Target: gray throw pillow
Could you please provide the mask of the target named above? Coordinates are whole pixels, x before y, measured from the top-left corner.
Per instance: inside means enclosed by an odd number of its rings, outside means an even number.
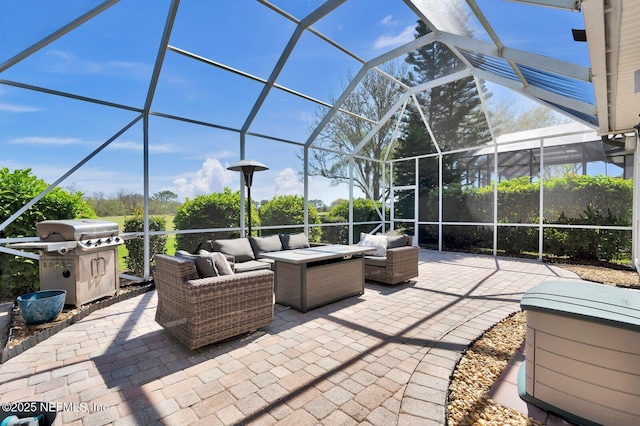
[[[304,248],[309,248],[310,246],[307,236],[303,232],[296,234],[280,234],[280,238],[282,243],[283,250],[299,249]]]
[[[211,256],[212,254],[204,250],[200,250],[199,255],[196,259],[195,262],[200,278],[214,277],[219,275],[218,271],[215,264],[214,258]]]
[[[233,269],[230,264],[226,258],[222,253],[216,252],[209,252],[204,250],[200,250],[199,253],[200,257],[206,259],[212,268],[215,270],[216,274],[215,276],[230,275],[234,274]]]
[[[233,239],[218,239],[213,242],[213,250],[215,251],[234,256],[236,262],[242,262],[250,260],[255,260],[255,256],[248,238],[237,238]]]
[[[206,258],[201,255],[192,254],[184,250],[179,250],[175,252],[175,257],[186,260],[194,262],[199,278],[205,278],[214,276],[218,276],[218,272],[211,260]]]
[[[407,246],[409,241],[406,235],[398,235],[396,236],[387,236],[387,249],[389,249]]]
[[[249,239],[255,255],[257,259],[261,253],[268,252],[281,251],[283,248],[281,240],[278,235],[271,235],[273,236],[261,237],[255,237],[251,236]]]
[[[184,250],[177,250],[175,253],[175,257],[176,257],[187,260],[195,261],[198,256],[190,253]]]
[[[215,261],[216,267],[220,275],[234,275],[235,273],[234,268],[223,253],[215,252]]]

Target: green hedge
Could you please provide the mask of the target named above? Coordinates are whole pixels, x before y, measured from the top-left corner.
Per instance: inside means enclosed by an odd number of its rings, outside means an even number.
[[[360,222],[381,221],[376,209],[376,205],[371,199],[357,198],[353,200],[353,222]],[[349,226],[326,226],[322,228],[322,241],[338,244],[347,244],[349,239]],[[327,215],[322,217],[322,223],[335,223],[348,222],[349,218],[349,200],[343,200],[332,207]],[[374,225],[354,225],[353,231],[354,235],[354,241],[359,241],[360,232],[368,233]],[[381,203],[377,203],[378,209],[382,209]]]
[[[134,239],[126,240],[125,243],[128,253],[125,259],[127,267],[133,275],[142,277],[144,272],[144,237],[139,237]],[[162,254],[166,253],[165,245],[167,240],[167,235],[155,235],[150,237],[149,244],[149,256],[152,261],[155,254]],[[144,218],[142,212],[136,211],[134,216],[125,219],[124,226],[124,232],[144,232]],[[166,230],[166,219],[161,216],[149,216],[149,231],[162,231]]]
[[[81,192],[70,193],[58,187],[52,190],[44,197],[23,213],[4,229],[0,231],[0,237],[5,238],[31,237],[36,236],[36,223],[45,220],[55,220],[81,218],[97,218],[93,208],[84,200]],[[22,169],[11,171],[7,168],[0,168],[0,223],[4,221],[47,188],[49,184],[33,175],[31,169]],[[0,296],[4,297],[18,295],[39,290],[39,270],[37,261],[19,256],[3,254],[0,257],[0,277],[2,284],[0,288]]]
[[[544,180],[544,223],[567,225],[631,226],[632,212],[633,184],[631,180],[604,176],[589,176],[570,174],[561,177]],[[632,247],[629,232],[558,228],[544,230],[544,252],[551,255],[562,256],[583,260],[616,260],[628,256]],[[498,223],[538,224],[540,205],[540,184],[525,177],[501,181],[497,186]],[[493,186],[478,188],[468,188],[454,184],[443,187],[443,219],[448,222],[493,222]],[[498,228],[498,250],[511,254],[538,251],[538,228],[512,226]],[[443,238],[448,248],[467,249],[492,247],[493,231],[481,227],[459,226],[449,226]],[[432,212],[438,210],[438,192],[436,188],[424,192],[420,200],[421,218],[425,216],[422,211]],[[431,244],[437,240],[437,229],[425,227],[421,233],[420,243]]]
[[[282,233],[288,233],[303,232],[304,220],[304,197],[296,195],[286,195],[284,196],[276,196],[262,205],[259,211],[261,223],[264,226],[291,225],[300,224],[301,228],[266,229],[261,231],[261,235],[265,236]],[[321,223],[317,209],[310,204],[308,207],[308,221],[310,225]],[[310,228],[308,237],[310,241],[320,241],[322,233],[322,231],[318,226]]]
[[[177,209],[174,219],[174,229],[179,230],[214,228],[225,228],[240,227],[240,192],[224,188],[223,192],[197,196],[193,199],[187,199],[184,204]],[[191,234],[176,234],[176,249],[195,253],[200,249],[206,248],[206,241],[212,239],[235,238],[240,235],[239,231],[221,231],[214,234],[209,233]],[[256,209],[252,209],[252,228],[260,225],[260,219]],[[248,216],[245,214],[245,222],[248,222]]]

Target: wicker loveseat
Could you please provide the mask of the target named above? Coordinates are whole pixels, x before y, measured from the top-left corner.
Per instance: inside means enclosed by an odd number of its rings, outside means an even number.
[[[157,254],[155,258],[154,280],[158,296],[158,304],[155,318],[156,322],[191,349],[197,348],[266,326],[273,321],[273,309],[274,273],[269,270],[254,271],[238,274],[200,278],[194,262],[173,256]]]
[[[412,245],[412,237],[408,236],[375,236],[374,238],[382,238],[386,239],[385,249],[378,255],[369,255],[365,256],[365,279],[380,282],[391,285],[402,283],[418,276],[419,247]],[[361,234],[361,242],[363,237]]]

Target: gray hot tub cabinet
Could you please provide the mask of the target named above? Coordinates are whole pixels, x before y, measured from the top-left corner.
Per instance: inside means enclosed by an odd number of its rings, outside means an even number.
[[[527,311],[526,360],[521,366],[518,382],[520,397],[526,401],[581,424],[625,425],[640,424],[640,292],[577,280],[557,280],[543,283],[526,292],[521,301],[521,308]]]

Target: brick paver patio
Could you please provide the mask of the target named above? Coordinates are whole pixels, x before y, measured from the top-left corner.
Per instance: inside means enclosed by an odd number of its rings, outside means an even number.
[[[190,352],[153,322],[157,298],[154,290],[95,312],[0,366],[0,402],[37,401],[63,403],[56,424],[75,425],[204,424],[379,425],[444,425],[447,387],[450,375],[463,350],[485,330],[519,308],[520,297],[528,289],[548,279],[576,276],[565,270],[532,261],[422,250],[420,256],[420,277],[413,282],[393,287],[367,283],[364,295],[340,301],[304,314],[276,304],[273,324],[253,334]]]

